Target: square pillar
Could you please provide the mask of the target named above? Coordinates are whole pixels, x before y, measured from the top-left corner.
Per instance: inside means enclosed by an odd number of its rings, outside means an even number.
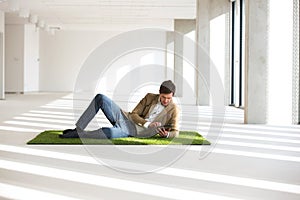
[[[267,47],[268,47],[268,17],[268,6],[269,2],[264,0],[247,0],[246,3],[246,23],[245,27],[246,33],[245,68],[245,113],[244,115],[245,123],[250,123],[265,124],[267,121],[267,97],[268,57]]]

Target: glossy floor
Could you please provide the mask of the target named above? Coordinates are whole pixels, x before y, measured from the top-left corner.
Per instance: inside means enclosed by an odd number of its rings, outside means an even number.
[[[16,95],[16,94],[7,95],[6,100],[0,102],[0,199],[138,199],[243,199],[300,199],[300,130],[298,126],[243,125],[243,110],[230,107],[221,108],[181,105],[182,116],[181,121],[181,129],[190,130],[197,130],[213,143],[209,146],[135,146],[51,145],[38,145],[30,146],[25,143],[43,130],[73,128],[75,120],[90,101],[83,99],[73,99],[72,95],[63,93],[39,93],[35,94]],[[101,112],[88,128],[92,129],[101,126],[109,126]],[[127,103],[119,101],[121,108],[131,107]]]

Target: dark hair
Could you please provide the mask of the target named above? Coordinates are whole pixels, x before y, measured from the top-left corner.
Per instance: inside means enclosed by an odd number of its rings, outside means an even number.
[[[176,86],[175,85],[171,80],[166,80],[168,81],[164,81],[161,85],[159,91],[160,94],[168,94],[173,93],[173,97],[174,95],[176,90]]]

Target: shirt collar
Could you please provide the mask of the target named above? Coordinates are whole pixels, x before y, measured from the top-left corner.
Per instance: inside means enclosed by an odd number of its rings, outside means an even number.
[[[158,96],[157,103],[157,104],[162,105],[160,100],[160,96]]]

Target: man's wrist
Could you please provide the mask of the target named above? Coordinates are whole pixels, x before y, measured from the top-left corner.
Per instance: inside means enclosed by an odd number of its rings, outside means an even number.
[[[144,126],[146,128],[148,128],[151,123],[151,122],[146,121],[148,122],[144,123],[143,127]]]

